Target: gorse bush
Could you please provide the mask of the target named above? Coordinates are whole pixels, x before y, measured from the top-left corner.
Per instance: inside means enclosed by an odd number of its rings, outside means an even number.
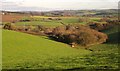
[[[12,30],[16,30],[16,26],[12,23],[6,23],[3,28],[4,29]]]
[[[61,26],[54,28],[53,32],[52,33],[52,37],[56,39],[57,41],[64,42],[69,44],[74,43],[80,45],[87,46],[95,44],[97,44],[101,43],[106,42],[107,36],[106,34],[99,32],[95,30],[91,29],[90,28],[85,26],[79,25],[75,24],[77,25],[73,25]]]

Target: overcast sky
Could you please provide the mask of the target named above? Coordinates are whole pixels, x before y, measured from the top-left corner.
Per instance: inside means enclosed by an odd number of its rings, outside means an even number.
[[[40,11],[55,10],[73,10],[88,9],[113,9],[118,8],[118,2],[119,0],[0,0],[1,1],[0,4],[1,5],[3,6],[1,8],[0,6],[0,10],[6,10],[21,11]]]

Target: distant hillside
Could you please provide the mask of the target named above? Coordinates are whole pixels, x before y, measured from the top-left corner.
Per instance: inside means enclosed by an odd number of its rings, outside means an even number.
[[[34,15],[47,16],[117,16],[118,14],[118,10],[116,9],[105,9],[103,10],[65,10],[51,11],[41,11],[43,12],[35,11],[21,11],[15,12],[3,11],[1,12],[10,13],[14,13],[25,14]]]

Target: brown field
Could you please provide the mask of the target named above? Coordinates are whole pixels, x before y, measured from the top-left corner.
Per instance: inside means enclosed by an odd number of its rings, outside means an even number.
[[[24,15],[2,15],[2,22],[14,22],[20,20],[22,18],[26,16]]]

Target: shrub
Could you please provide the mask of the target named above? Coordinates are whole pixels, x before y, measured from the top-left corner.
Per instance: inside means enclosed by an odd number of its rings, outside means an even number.
[[[90,23],[89,26],[91,28],[99,31],[104,30],[104,28],[103,24],[99,23]]]
[[[48,18],[48,20],[53,20],[53,18]]]
[[[78,19],[80,23],[81,22],[88,22],[89,20],[90,19],[86,17],[84,18],[80,18]]]
[[[106,34],[99,32],[95,30],[88,28],[90,27],[79,25],[69,25],[65,26],[60,26],[55,28],[52,33],[53,36],[51,37],[54,37],[56,40],[67,43],[69,44],[74,43],[85,46],[87,46],[100,43],[106,42],[107,36]]]
[[[12,23],[6,23],[3,28],[4,29],[12,30],[16,30],[16,26]]]
[[[116,20],[111,20],[109,19],[105,21],[110,24],[119,24],[120,21],[118,19]]]
[[[25,27],[21,26],[17,26],[17,31],[22,31],[20,32],[25,31]]]
[[[106,18],[102,18],[98,21],[101,22],[105,22],[109,19],[105,17]]]
[[[99,31],[103,31],[111,28],[117,25],[118,25],[119,22],[117,21],[110,21],[106,23],[102,23],[90,22],[89,21],[88,26],[92,29]]]
[[[80,32],[80,33],[77,40],[78,44],[80,44],[86,46],[90,44],[92,44],[96,43],[97,39],[98,38],[91,33],[84,32]]]
[[[25,31],[31,31],[33,28],[34,27],[29,25],[27,26],[26,26],[22,29],[25,29]]]
[[[39,31],[44,31],[46,28],[43,26],[42,25],[38,25],[37,28]]]
[[[45,34],[51,34],[53,29],[51,28],[46,28],[44,31]]]

